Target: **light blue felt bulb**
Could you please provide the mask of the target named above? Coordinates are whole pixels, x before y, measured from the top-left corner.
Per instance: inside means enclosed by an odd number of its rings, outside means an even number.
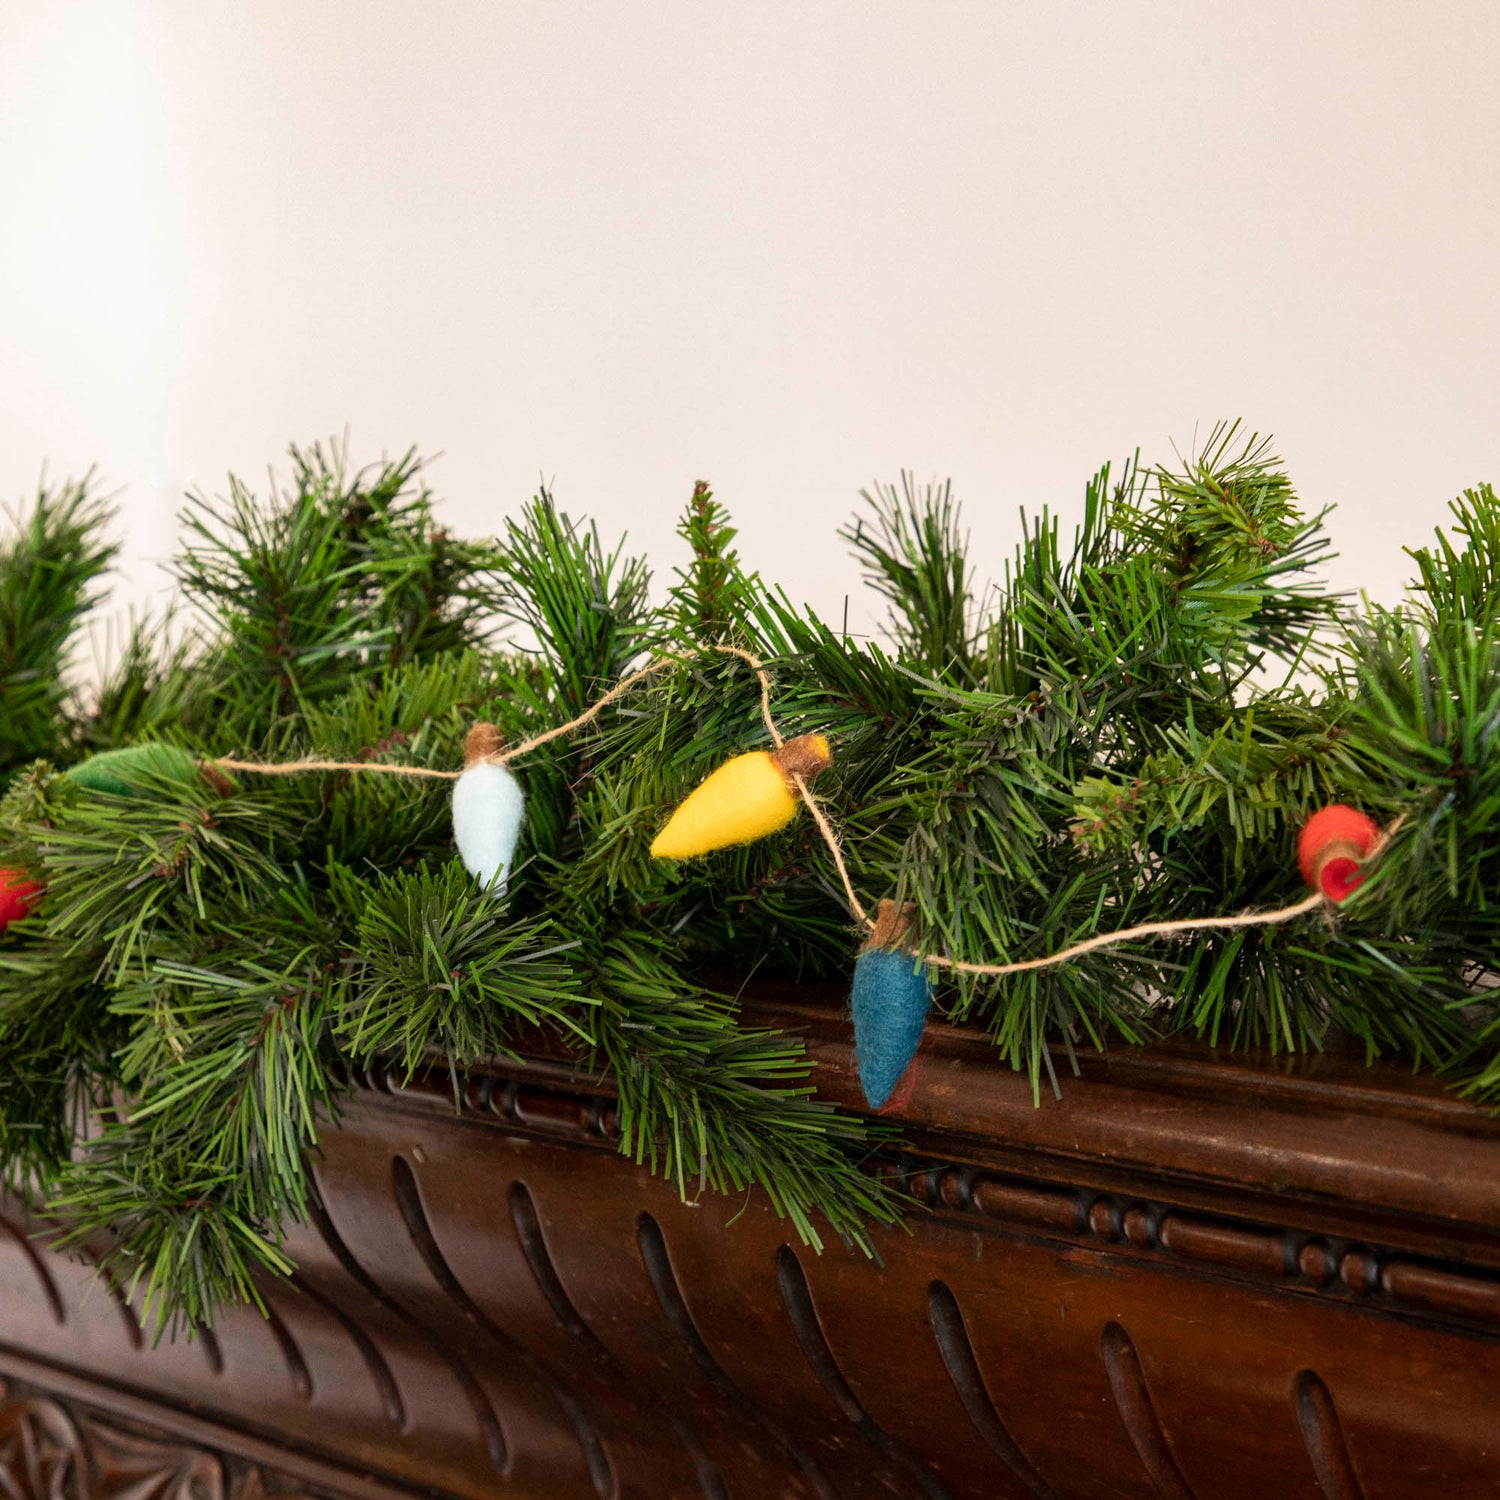
[[[852,1002],[857,1062],[862,1089],[870,1107],[878,1109],[885,1103],[916,1052],[922,1036],[933,993],[926,965],[919,965],[911,953],[876,947],[857,956],[853,981]]]
[[[508,875],[523,821],[524,798],[517,781],[505,766],[482,757],[496,752],[501,744],[497,730],[485,723],[471,730],[466,749],[466,768],[455,784],[452,808],[455,841],[464,864],[486,889],[501,893]]]

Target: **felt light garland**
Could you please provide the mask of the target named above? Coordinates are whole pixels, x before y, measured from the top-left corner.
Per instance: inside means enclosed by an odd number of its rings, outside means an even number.
[[[653,842],[652,853],[663,858],[685,858],[760,838],[787,825],[796,812],[795,791],[807,808],[835,863],[850,911],[873,940],[879,928],[857,896],[836,833],[806,782],[833,763],[826,737],[812,733],[785,741],[770,711],[771,680],[761,660],[742,648],[718,644],[710,649],[742,659],[754,670],[760,685],[762,716],[776,750],[746,753],[719,767],[685,799]],[[1298,846],[1303,877],[1319,888],[1300,902],[1271,910],[1148,923],[1097,935],[1040,958],[985,965],[927,954],[925,963],[959,973],[996,977],[1054,966],[1102,948],[1148,937],[1283,924],[1350,895],[1401,824],[1400,817],[1382,831],[1355,809],[1333,804],[1309,820]],[[466,769],[460,772],[427,767],[307,759],[275,763],[224,758],[195,762],[174,747],[154,744],[95,756],[67,775],[104,761],[108,769],[94,773],[101,790],[130,792],[117,773],[131,763],[111,759],[148,752],[137,765],[182,779],[184,766],[220,785],[225,771],[286,775],[332,771],[461,780],[478,768],[502,769],[510,762],[593,721],[605,707],[638,683],[689,658],[666,654],[625,677],[581,714],[506,751],[494,725],[476,724],[466,741]],[[478,800],[487,810],[464,835],[475,857],[465,863],[476,875],[506,867],[518,839],[523,800],[517,788]]]
[[[1271,910],[1149,923],[1094,936],[1039,958],[987,965],[921,952],[914,940],[911,911],[883,898],[873,920],[857,897],[836,832],[807,784],[833,763],[828,740],[816,732],[785,741],[770,711],[771,680],[762,662],[741,647],[717,646],[710,649],[745,660],[760,681],[762,717],[775,748],[737,755],[711,773],[677,808],[650,846],[653,857],[683,860],[759,839],[789,825],[801,799],[830,852],[851,912],[867,935],[857,958],[851,999],[862,1089],[872,1109],[885,1105],[919,1046],[932,998],[931,969],[996,977],[1056,966],[1105,947],[1156,936],[1283,924],[1348,898],[1401,823],[1399,819],[1382,832],[1365,814],[1338,804],[1312,816],[1299,838],[1299,867],[1315,892],[1297,903]],[[275,764],[227,759],[196,761],[175,746],[152,744],[101,754],[65,773],[78,784],[115,795],[131,795],[131,781],[146,771],[181,781],[200,774],[221,790],[229,790],[228,771],[285,775],[333,771],[455,780],[453,819],[456,844],[466,867],[489,891],[503,892],[522,826],[525,798],[507,763],[588,723],[631,687],[688,658],[667,654],[626,676],[577,717],[507,750],[497,726],[478,722],[466,737],[464,770],[310,759]],[[9,900],[21,916],[40,890],[21,877]]]

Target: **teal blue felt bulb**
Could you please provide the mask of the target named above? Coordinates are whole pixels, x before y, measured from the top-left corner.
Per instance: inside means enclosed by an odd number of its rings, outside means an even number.
[[[932,987],[926,966],[917,964],[912,954],[877,947],[858,955],[855,966],[852,1001],[857,1061],[862,1089],[869,1106],[879,1109],[886,1101],[917,1050],[924,1028],[932,997]]]

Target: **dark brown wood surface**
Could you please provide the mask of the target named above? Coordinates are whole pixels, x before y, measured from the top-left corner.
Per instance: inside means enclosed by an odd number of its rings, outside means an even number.
[[[673,1191],[616,1155],[609,1086],[545,1056],[471,1075],[456,1110],[444,1075],[397,1087],[381,1073],[366,1077],[318,1167],[321,1206],[294,1240],[297,1278],[267,1289],[272,1316],[227,1312],[212,1335],[150,1349],[126,1296],[47,1244],[44,1227],[11,1202],[0,1234],[0,1492],[17,1496],[212,1497],[429,1494],[469,1497],[987,1497],[1285,1497],[1289,1500],[1500,1496],[1500,1123],[1420,1077],[1353,1058],[1233,1058],[1189,1045],[1091,1058],[1039,1105],[978,1035],[933,1027],[919,1059],[901,1146],[881,1167],[921,1204],[905,1229],[880,1234],[878,1263],[835,1243],[820,1256],[799,1245],[760,1196],[680,1205]],[[858,1102],[838,998],[790,990],[757,995],[755,1016],[806,1030],[826,1097]]]

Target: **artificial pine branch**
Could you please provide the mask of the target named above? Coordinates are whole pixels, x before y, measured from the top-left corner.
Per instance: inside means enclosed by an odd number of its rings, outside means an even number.
[[[977,606],[967,558],[967,538],[959,531],[959,519],[950,484],[927,486],[919,495],[912,475],[902,472],[900,489],[882,485],[860,493],[874,516],[859,518],[839,533],[863,564],[867,585],[890,602],[887,628],[903,654],[927,663],[943,679],[972,685]]]
[[[79,481],[39,490],[31,509],[12,516],[14,530],[9,537],[0,537],[0,790],[15,771],[37,758],[63,756],[69,747],[73,730],[65,678],[78,622],[98,600],[96,585],[118,549],[103,538],[112,513],[95,495],[93,474]]]
[[[745,610],[754,597],[757,581],[746,577],[732,545],[737,534],[724,507],[714,497],[707,481],[697,481],[677,532],[691,549],[692,561],[687,569],[677,569],[678,582],[669,589],[669,609],[674,613],[680,629],[694,642],[711,643],[729,640],[741,633]]]

